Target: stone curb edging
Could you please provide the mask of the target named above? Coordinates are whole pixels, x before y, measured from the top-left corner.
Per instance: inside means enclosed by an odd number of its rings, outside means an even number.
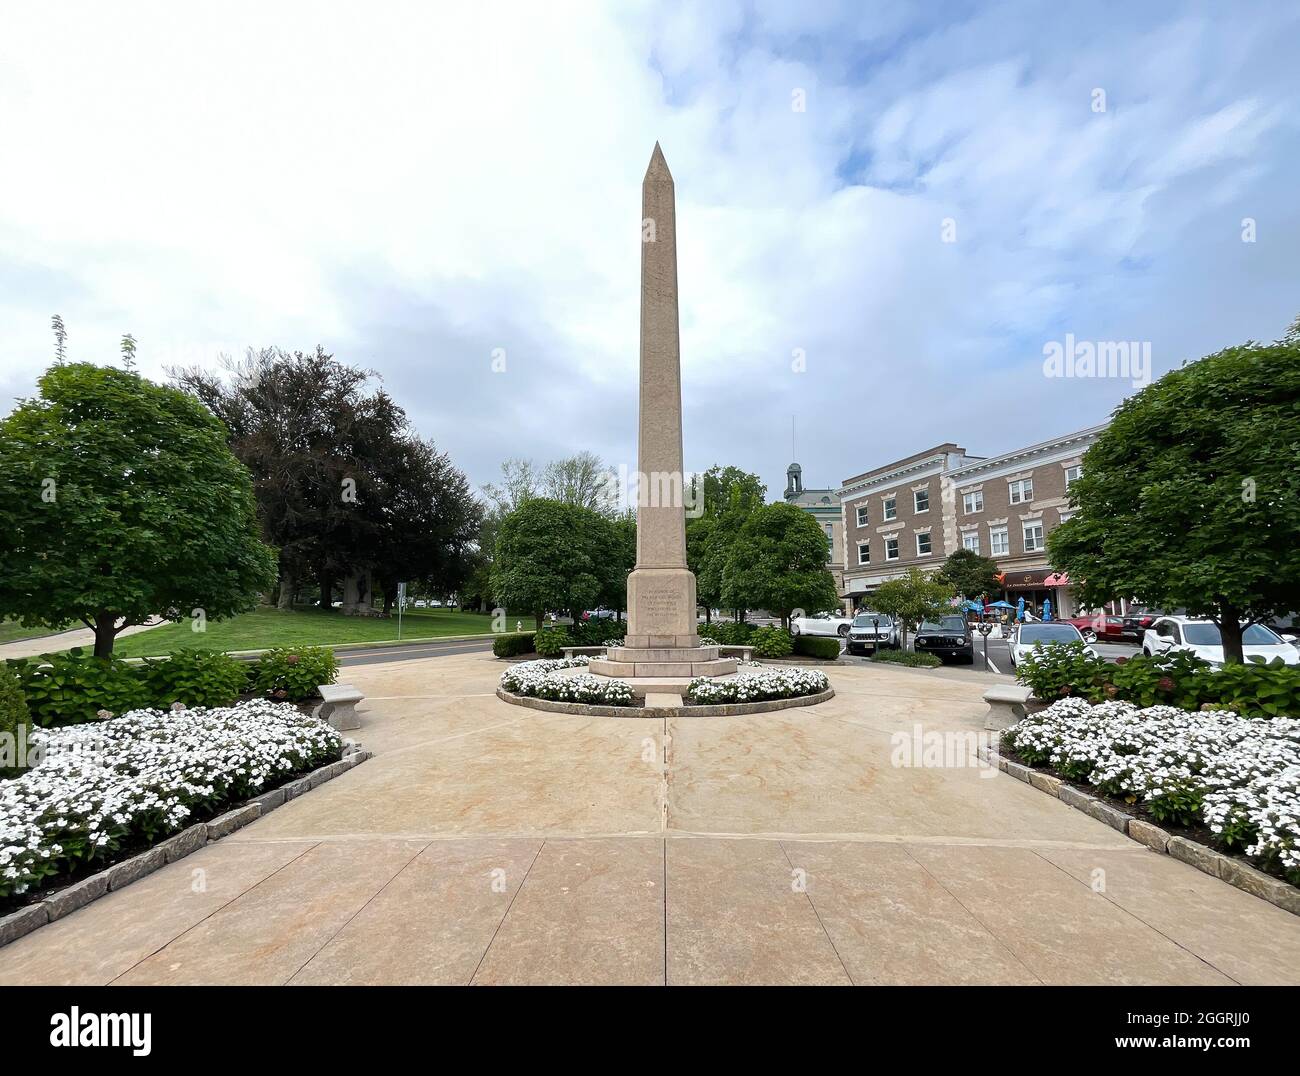
[[[327,764],[289,783],[259,795],[209,821],[192,825],[141,853],[108,867],[85,879],[56,891],[45,898],[0,918],[0,948],[86,905],[110,892],[117,891],[164,866],[180,859],[256,820],[272,810],[371,758],[373,753],[352,742],[339,761]]]
[[[981,761],[1105,823],[1136,842],[1155,852],[1168,855],[1293,914],[1300,916],[1300,890],[1283,880],[1262,872],[1244,861],[1227,856],[1188,838],[1172,835],[1157,825],[1131,816],[1106,802],[1079,790],[1055,776],[1003,758],[999,752],[987,746],[979,746],[977,755]]]
[[[496,696],[511,704],[544,711],[584,716],[661,719],[671,717],[697,717],[738,716],[815,705],[833,698],[835,694],[833,687],[815,695],[759,702],[670,707],[607,706],[565,702],[513,695],[498,686]]]

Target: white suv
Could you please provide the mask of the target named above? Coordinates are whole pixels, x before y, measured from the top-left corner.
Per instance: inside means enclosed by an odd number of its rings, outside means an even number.
[[[1184,651],[1194,654],[1216,667],[1221,667],[1224,662],[1224,651],[1219,627],[1211,621],[1180,616],[1159,617],[1143,634],[1142,653],[1147,656]],[[1279,657],[1288,665],[1300,665],[1300,652],[1294,644],[1297,638],[1293,635],[1281,636],[1260,624],[1253,624],[1243,630],[1243,656],[1248,662],[1253,659],[1267,662]]]

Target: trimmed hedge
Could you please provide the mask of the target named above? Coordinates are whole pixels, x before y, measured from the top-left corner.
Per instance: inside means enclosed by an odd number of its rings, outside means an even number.
[[[20,775],[23,771],[19,755],[20,743],[30,744],[31,723],[29,712],[16,673],[0,663],[0,778]]]
[[[836,638],[801,635],[793,637],[793,653],[802,655],[830,660],[838,659],[841,652],[840,641]]]
[[[1300,667],[1283,665],[1277,658],[1270,665],[1254,662],[1228,664],[1218,669],[1187,652],[1117,659],[1114,665],[1088,653],[1081,642],[1044,646],[1031,651],[1017,669],[1017,679],[1045,701],[1076,696],[1095,704],[1115,700],[1129,702],[1140,707],[1167,705],[1186,710],[1227,709],[1248,717],[1267,718],[1286,715],[1300,718]]]
[[[721,645],[750,645],[754,635],[758,629],[754,625],[747,622],[740,622],[720,620],[705,626],[701,634],[705,634]]]
[[[495,656],[502,658],[514,657],[535,652],[535,632],[502,634],[495,637],[493,644],[493,652]]]
[[[898,664],[906,666],[927,668],[940,667],[943,663],[939,658],[931,654],[900,650],[884,650],[878,649],[869,660],[873,662]]]
[[[296,701],[317,696],[317,685],[335,682],[338,662],[329,648],[307,647],[271,649],[255,663],[242,662],[222,652],[196,649],[180,650],[169,657],[133,664],[119,658],[97,658],[76,647],[69,652],[11,661],[7,665],[18,682],[33,724],[48,728],[81,724],[98,720],[102,712],[118,715],[139,709],[168,709],[176,702],[188,708],[230,706],[250,690],[274,699]]]

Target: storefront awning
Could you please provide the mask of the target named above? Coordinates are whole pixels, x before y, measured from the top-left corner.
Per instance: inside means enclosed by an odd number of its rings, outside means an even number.
[[[1045,579],[1043,585],[1049,588],[1071,586],[1070,581],[1067,573],[1051,573]]]
[[[1003,583],[1004,588],[1009,591],[1020,590],[1031,590],[1043,588],[1049,585],[1046,581],[1048,577],[1056,574],[1047,569],[1028,571],[1006,571]]]

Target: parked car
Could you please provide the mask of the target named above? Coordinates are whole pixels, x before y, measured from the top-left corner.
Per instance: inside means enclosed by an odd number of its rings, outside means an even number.
[[[1116,615],[1098,613],[1086,616],[1080,616],[1064,619],[1060,622],[1070,624],[1078,628],[1084,640],[1089,643],[1099,641],[1117,643],[1132,637],[1125,627],[1124,618]]]
[[[846,643],[846,651],[851,654],[863,655],[874,652],[879,648],[894,649],[898,648],[898,634],[896,625],[890,616],[868,611],[858,613],[854,616]]]
[[[853,622],[851,618],[836,613],[822,612],[810,616],[791,618],[790,632],[794,635],[838,636],[847,639]]]
[[[416,599],[414,602],[414,608],[427,608],[428,602],[424,599]]]
[[[1179,651],[1190,652],[1207,661],[1214,667],[1221,667],[1225,661],[1220,628],[1211,621],[1181,616],[1160,617],[1143,633],[1142,654],[1149,656]],[[1279,657],[1286,665],[1300,665],[1300,652],[1295,645],[1297,637],[1289,634],[1283,636],[1260,624],[1254,624],[1243,629],[1243,656],[1247,661],[1258,660],[1266,662]]]
[[[917,630],[914,646],[915,652],[932,654],[942,659],[954,658],[972,664],[974,660],[974,650],[969,626],[965,617],[960,615],[946,615],[932,621],[923,621]]]
[[[1016,626],[1008,643],[1011,664],[1014,668],[1032,651],[1039,647],[1065,644],[1073,642],[1085,643],[1082,633],[1074,624],[1062,621],[1024,623]],[[1092,646],[1084,644],[1086,651],[1094,656],[1099,656]]]
[[[1123,628],[1125,636],[1134,641],[1141,641],[1146,630],[1152,626],[1156,619],[1163,615],[1162,610],[1140,606],[1129,607],[1123,618]]]

